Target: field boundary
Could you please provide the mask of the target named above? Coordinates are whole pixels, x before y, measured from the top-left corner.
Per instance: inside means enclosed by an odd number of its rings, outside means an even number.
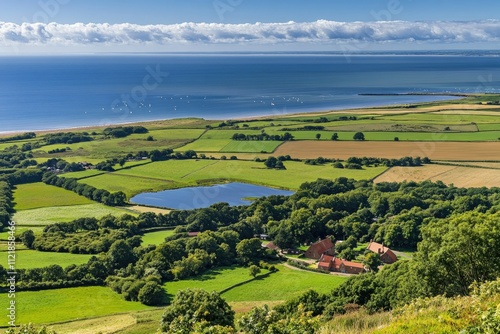
[[[259,275],[248,280],[234,284],[233,285],[223,289],[218,293],[221,295],[233,289],[244,285],[253,281],[258,280],[264,279],[270,276],[275,271],[270,271],[266,273],[265,274]]]
[[[500,167],[492,167],[476,165],[460,164],[457,162],[461,162],[457,160],[456,163],[450,162],[442,162],[438,161],[436,162],[432,162],[432,164],[448,166],[465,167],[470,168],[487,169],[496,170],[500,170]],[[484,163],[500,163],[499,161],[484,161]],[[465,162],[476,162],[480,163],[483,161],[462,161]]]
[[[188,145],[198,140],[210,130],[206,128],[205,128],[203,132],[196,138],[192,139],[188,141],[183,142],[172,146],[172,150],[176,150]],[[163,129],[166,130],[168,131],[168,129]]]
[[[179,178],[183,179],[188,176],[193,174],[199,172],[199,171],[211,166],[215,165],[215,164],[219,163],[219,161],[215,161],[215,162],[199,168],[199,169],[192,171],[186,174]]]

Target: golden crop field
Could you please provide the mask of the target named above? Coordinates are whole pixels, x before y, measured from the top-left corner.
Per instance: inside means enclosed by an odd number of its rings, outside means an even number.
[[[360,157],[375,157],[395,159],[407,156],[416,157],[428,157],[432,160],[465,161],[495,161],[500,160],[500,142],[404,142],[364,141],[360,142],[346,141],[292,141],[282,144],[274,153],[276,156],[288,154],[294,158],[307,159],[311,159],[319,157],[346,159],[353,156]]]
[[[500,187],[500,169],[494,169],[467,167],[442,165],[435,165],[433,164],[420,167],[393,167],[373,180],[375,183],[386,182],[419,181],[431,180],[432,181],[441,181],[447,185],[452,184],[458,187]]]

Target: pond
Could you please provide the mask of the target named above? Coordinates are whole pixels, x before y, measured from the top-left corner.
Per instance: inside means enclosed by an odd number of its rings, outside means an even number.
[[[193,187],[169,190],[153,193],[143,193],[132,197],[130,201],[135,204],[139,204],[151,206],[185,210],[208,207],[213,204],[220,202],[226,202],[230,205],[248,205],[252,202],[247,198],[254,198],[273,195],[283,195],[288,196],[294,193],[291,191],[282,190],[261,186],[235,182],[231,183],[211,186],[205,186]]]

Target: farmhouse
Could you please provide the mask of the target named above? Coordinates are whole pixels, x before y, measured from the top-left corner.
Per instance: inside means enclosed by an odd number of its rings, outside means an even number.
[[[393,263],[397,261],[397,257],[393,251],[381,244],[371,241],[367,248],[369,250],[380,255],[380,258],[383,263],[389,264]]]
[[[333,243],[329,237],[325,238],[327,239],[319,240],[318,242],[311,244],[309,248],[306,250],[305,255],[306,258],[318,260],[324,254],[331,255],[335,255],[335,247]]]
[[[264,247],[272,250],[277,250],[275,251],[279,250],[279,247],[271,241],[272,242],[267,243]]]
[[[318,265],[318,269],[326,271],[338,272],[342,273],[353,274],[359,274],[365,271],[363,264],[344,260],[328,255],[322,255],[319,261]]]

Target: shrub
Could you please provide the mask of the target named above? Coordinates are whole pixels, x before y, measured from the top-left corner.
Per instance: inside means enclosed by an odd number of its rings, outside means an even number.
[[[336,168],[340,169],[344,169],[344,165],[340,162],[337,162],[333,164],[333,167]]]
[[[354,134],[353,139],[359,141],[364,141],[365,139],[365,137],[363,133],[362,132],[358,132]]]
[[[139,302],[146,305],[151,306],[157,306],[162,304],[164,299],[165,293],[161,285],[156,282],[149,281],[139,290],[138,297]]]

